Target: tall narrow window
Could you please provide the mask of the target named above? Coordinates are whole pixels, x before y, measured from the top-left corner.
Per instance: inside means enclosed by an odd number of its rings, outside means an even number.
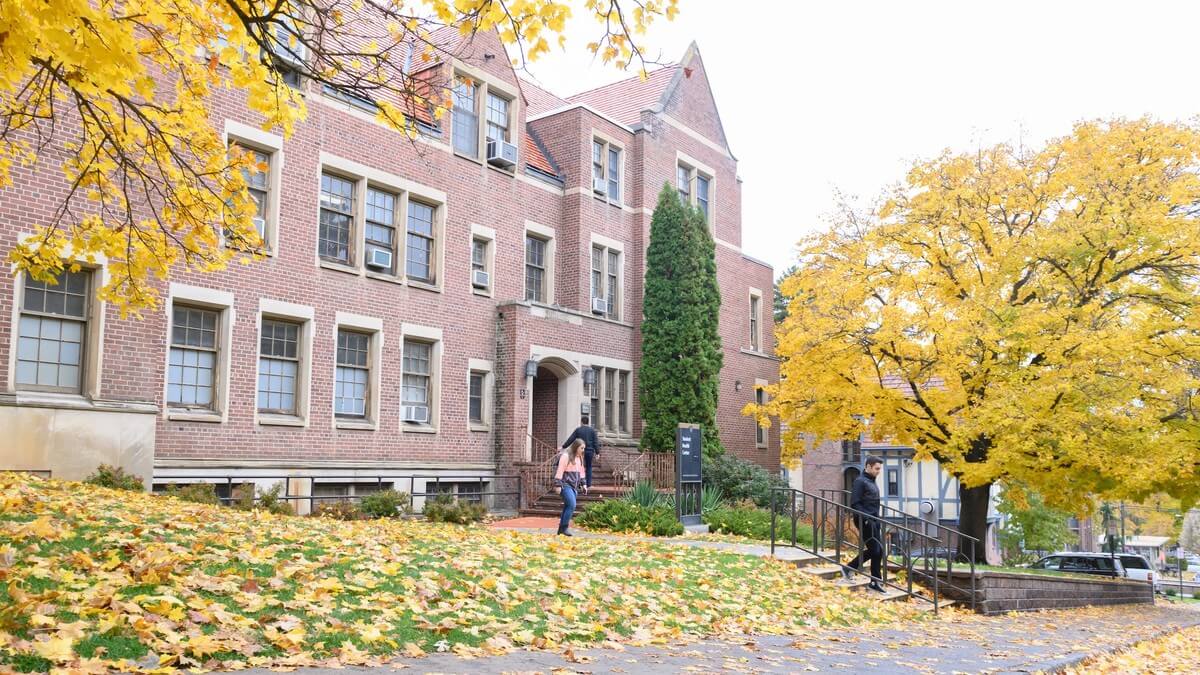
[[[760,311],[761,299],[757,296],[750,296],[750,322],[749,326],[750,332],[750,340],[751,348],[755,351],[761,351],[760,328]]]
[[[696,181],[696,198],[697,206],[704,215],[705,221],[709,223],[709,178],[698,175]]]
[[[322,174],[321,181],[319,241],[319,256],[325,259],[345,264],[351,264],[351,233],[353,228],[354,210],[354,183],[349,180],[329,174]]]
[[[391,274],[395,273],[395,257],[396,237],[395,228],[397,195],[381,190],[368,188],[366,200],[365,219],[365,232],[366,264],[368,268]]]
[[[496,95],[489,91],[487,95],[487,122],[486,135],[489,140],[501,140],[506,142],[510,141],[509,121],[511,104],[509,100]]]
[[[476,425],[482,425],[484,422],[484,383],[486,374],[479,372],[471,372],[469,376],[468,406],[469,422]]]
[[[756,445],[761,446],[765,446],[767,443],[767,429],[761,425],[756,423]],[[755,402],[760,406],[764,405],[766,401],[765,391],[760,388],[756,388],[755,393]]]
[[[172,312],[172,326],[169,356],[168,387],[167,404],[174,407],[193,409],[215,409],[215,386],[218,349],[218,311],[176,305]]]
[[[546,282],[546,241],[537,237],[526,235],[526,264],[525,299],[534,302],[545,302],[546,298],[545,286]]]
[[[44,283],[26,275],[22,299],[18,335],[16,387],[22,389],[78,393],[82,391],[83,353],[86,341],[89,288],[89,273],[64,271],[56,276],[56,284]]]
[[[603,369],[599,367],[592,367],[595,377],[589,393],[590,397],[590,425],[597,429],[601,428],[601,408],[600,406]]]
[[[486,271],[486,255],[487,241],[480,239],[472,239],[472,257],[471,262],[473,271]]]
[[[300,354],[299,349],[300,326],[294,323],[277,320],[263,319],[262,324],[258,378],[258,411],[262,413],[293,415],[297,414],[297,386]]]
[[[402,382],[402,420],[407,423],[428,424],[431,418],[430,410],[432,371],[431,366],[433,346],[429,343],[406,340],[403,345]]]
[[[618,316],[618,298],[619,294],[618,275],[620,267],[620,254],[614,250],[608,250],[607,255],[607,316],[615,320]]]
[[[594,299],[601,299],[605,297],[604,278],[604,259],[605,249],[595,245],[592,249],[591,263],[592,267],[591,280],[591,297]]]
[[[620,149],[610,146],[608,150],[608,162],[607,166],[608,178],[608,197],[610,201],[620,201],[621,197],[620,190],[621,154]]]
[[[406,246],[407,274],[409,278],[428,283],[434,283],[433,266],[434,244],[434,208],[420,202],[410,201],[408,208],[408,222]]]
[[[246,181],[249,194],[256,204],[256,214],[254,218],[254,223],[258,234],[264,245],[267,243],[267,217],[269,205],[269,197],[271,170],[271,160],[269,154],[256,150],[249,150],[259,170],[253,171],[248,169],[244,171],[244,177]]]
[[[592,152],[593,176],[594,179],[593,188],[597,193],[603,194],[606,178],[604,161],[605,157],[605,146],[604,142],[593,140]]]
[[[629,378],[629,372],[622,370],[619,374],[618,390],[619,404],[619,431],[623,433],[630,433],[628,402]]]
[[[461,77],[456,82],[453,91],[453,144],[456,151],[472,157],[479,157],[478,85]]]
[[[895,497],[900,495],[899,486],[899,471],[896,469],[889,468],[887,472],[887,480],[886,482],[887,496]]]
[[[691,204],[691,199],[690,182],[691,172],[689,168],[682,165],[677,165],[677,188],[681,201],[685,204]]]
[[[369,352],[370,336],[363,333],[343,330],[339,330],[337,336],[337,345],[335,381],[335,416],[365,419],[367,413],[369,384],[370,380]]]
[[[605,369],[604,412],[604,428],[609,431],[616,431],[617,423],[614,408],[616,396],[616,377],[617,371],[610,369]]]

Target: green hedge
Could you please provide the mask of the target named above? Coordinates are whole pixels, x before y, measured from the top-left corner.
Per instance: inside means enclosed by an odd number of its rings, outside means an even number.
[[[677,536],[683,533],[683,525],[677,521],[673,509],[666,506],[645,507],[624,499],[612,499],[590,505],[575,517],[575,522],[588,529],[639,533],[655,536]]]
[[[771,487],[787,487],[782,479],[758,465],[741,459],[730,453],[725,453],[710,459],[706,453],[703,469],[704,484],[720,490],[726,500],[732,503],[744,500],[752,500],[759,508],[770,508]]]
[[[771,533],[771,514],[768,510],[740,507],[727,507],[712,510],[703,515],[703,519],[713,532],[731,534],[769,542]],[[780,516],[776,523],[778,541],[791,540],[791,519]],[[810,547],[813,542],[812,529],[807,525],[798,522],[796,530],[797,542]]]

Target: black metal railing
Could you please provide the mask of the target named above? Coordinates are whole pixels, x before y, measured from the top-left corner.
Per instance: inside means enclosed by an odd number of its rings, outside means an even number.
[[[934,558],[935,573],[940,576],[944,572],[940,569],[941,561],[945,561],[944,577],[942,581],[943,591],[967,598],[972,610],[976,610],[977,592],[976,567],[977,562],[976,553],[980,548],[980,540],[949,526],[913,515],[881,503],[881,515],[886,519],[898,523],[906,528],[933,535],[939,543],[930,550],[916,550],[913,556]],[[848,506],[851,492],[839,489],[824,489],[819,492],[821,497],[837,501]],[[953,575],[955,563],[969,570],[967,584],[955,583]]]
[[[920,559],[925,569],[916,570],[917,559],[910,555],[914,543],[926,549],[936,543],[932,537],[889,521],[882,517],[854,510],[840,502],[792,488],[778,488],[771,489],[771,555],[778,546],[796,548],[811,554],[824,561],[843,567],[844,553],[853,553],[856,557],[861,555],[865,544],[861,537],[851,541],[846,527],[851,517],[878,527],[885,553],[890,542],[895,542],[901,555],[901,569],[906,575],[899,583],[895,577],[889,578],[888,558],[885,554],[879,578],[859,568],[858,572],[876,582],[932,604],[934,613],[938,612],[939,594],[939,579],[928,558]],[[782,541],[777,536],[777,522],[781,514],[789,518],[791,537]],[[804,546],[797,535],[799,527],[805,521],[812,527],[813,539],[810,547]],[[920,573],[932,580],[931,595],[925,594],[920,586],[914,585],[914,576]]]
[[[494,506],[496,497],[512,497],[514,506],[520,507],[522,477],[518,474],[509,474],[485,476],[474,475],[390,474],[366,475],[256,474],[222,475],[209,473],[158,477],[155,482],[156,486],[185,485],[201,483],[225,487],[225,494],[216,496],[222,505],[227,505],[247,499],[256,504],[261,497],[254,488],[270,480],[272,485],[282,484],[282,493],[276,499],[288,502],[308,502],[310,509],[321,502],[356,501],[387,488],[400,490],[405,480],[408,484],[409,510],[416,513],[416,500],[450,494],[461,500],[482,501],[486,497],[490,497]],[[313,487],[324,483],[346,484],[375,488],[372,492],[350,495],[312,495]],[[442,489],[442,484],[450,487],[476,484],[479,489],[455,494]],[[291,495],[293,486],[306,486],[309,494]],[[422,482],[422,492],[417,492],[415,487],[418,482]],[[513,489],[498,489],[514,483]],[[239,495],[234,492],[239,489],[249,491]],[[489,483],[492,489],[483,490]]]

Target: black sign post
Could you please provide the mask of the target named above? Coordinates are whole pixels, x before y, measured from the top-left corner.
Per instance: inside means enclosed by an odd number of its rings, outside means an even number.
[[[685,526],[701,524],[702,434],[699,425],[680,423],[677,429],[676,513],[679,520]]]

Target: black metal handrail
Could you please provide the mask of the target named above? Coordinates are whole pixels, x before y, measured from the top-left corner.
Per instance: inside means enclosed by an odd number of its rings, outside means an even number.
[[[777,545],[787,546],[808,552],[820,559],[843,568],[843,544],[847,542],[843,525],[849,515],[879,525],[881,544],[885,546],[885,558],[879,578],[860,569],[858,571],[874,581],[902,592],[909,596],[931,602],[935,614],[938,610],[939,584],[937,573],[931,574],[929,558],[923,558],[925,575],[933,580],[932,597],[925,596],[913,583],[916,560],[910,556],[912,542],[921,542],[927,549],[934,538],[920,532],[898,525],[879,516],[855,510],[839,502],[793,488],[771,488],[771,553],[773,557]],[[904,587],[889,580],[886,556],[889,529],[893,540],[898,539],[903,557],[903,568],[906,577]],[[781,507],[786,507],[791,526],[790,543],[777,543],[777,520]],[[797,542],[798,523],[802,516],[808,516],[813,525],[813,543],[810,549]],[[834,557],[826,556],[825,537],[831,514],[834,530],[833,545]],[[857,554],[861,555],[864,542],[860,539],[855,545]],[[785,496],[782,503],[778,500],[779,495]],[[800,509],[796,508],[797,498],[800,502]],[[904,537],[894,537],[902,533]]]
[[[908,529],[919,529],[926,533],[935,529],[939,545],[933,548],[932,556],[935,560],[935,571],[941,575],[938,560],[944,559],[946,563],[944,586],[970,598],[969,602],[972,610],[976,610],[976,552],[980,547],[980,540],[957,529],[934,521],[929,521],[881,503],[882,517],[892,520],[899,520]],[[955,561],[969,565],[969,586],[961,586],[954,583],[952,574]],[[850,491],[839,489],[822,489],[819,494],[826,499],[831,494],[836,494],[843,504],[849,505]],[[961,544],[964,540],[970,544],[966,560],[958,560],[963,548]],[[940,548],[945,548],[946,556],[939,555]],[[921,551],[928,556],[929,551]]]
[[[310,492],[315,484],[326,482],[346,482],[358,485],[374,485],[381,491],[385,482],[395,487],[398,481],[408,480],[409,510],[415,512],[415,498],[434,497],[449,494],[438,489],[443,482],[451,484],[478,483],[481,491],[458,495],[458,499],[480,500],[484,497],[508,496],[515,497],[518,505],[521,497],[522,477],[518,474],[503,474],[490,476],[429,474],[373,474],[323,475],[301,474],[282,475],[276,474],[244,474],[234,475],[188,474],[159,477],[154,483],[163,485],[204,483],[215,485],[225,485],[229,496],[216,498],[224,505],[242,500],[243,496],[234,497],[234,488],[260,481],[272,481],[276,484],[283,483],[283,493],[277,497],[282,501],[345,501],[360,500],[370,494],[356,495],[290,495],[293,482],[308,482]],[[484,483],[496,484],[509,480],[516,480],[516,490],[482,490]],[[422,480],[426,491],[431,483],[435,486],[433,491],[415,492],[415,483]],[[260,496],[251,491],[250,498],[253,503],[259,501]]]

